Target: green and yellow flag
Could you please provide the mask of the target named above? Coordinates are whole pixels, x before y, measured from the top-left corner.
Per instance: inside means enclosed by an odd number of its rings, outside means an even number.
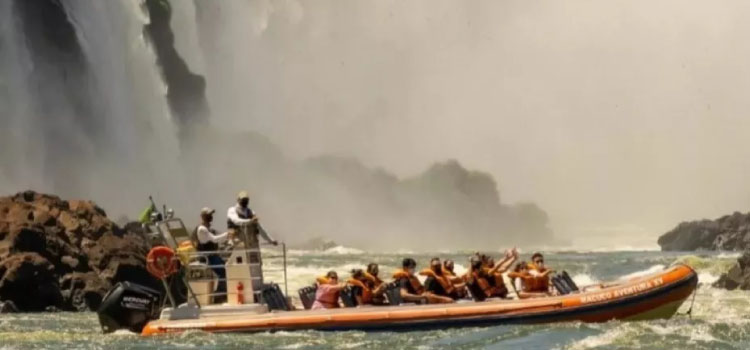
[[[149,223],[151,220],[150,218],[152,213],[157,210],[154,204],[152,202],[148,207],[143,210],[139,217],[139,222],[143,224]]]

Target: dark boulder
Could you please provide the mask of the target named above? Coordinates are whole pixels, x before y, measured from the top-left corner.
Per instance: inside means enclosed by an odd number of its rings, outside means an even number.
[[[18,311],[18,309],[12,301],[7,301],[1,302],[0,300],[0,314],[11,313],[19,312]]]
[[[100,277],[97,273],[91,271],[85,273],[75,272],[63,276],[60,285],[61,293],[67,305],[71,308],[78,311],[94,310],[98,309],[103,297],[111,287],[110,283]]]
[[[54,267],[51,263],[37,253],[18,253],[0,262],[0,300],[12,301],[20,311],[43,311],[49,306],[59,307],[63,305],[63,301]]]
[[[107,218],[105,211],[92,202],[80,200],[63,200],[56,196],[27,191],[8,197],[0,197],[0,300],[10,301],[21,311],[70,310],[96,310],[104,295],[114,283],[126,280],[157,288],[161,285],[145,271],[145,257],[151,245],[138,225],[129,223],[124,230]]]

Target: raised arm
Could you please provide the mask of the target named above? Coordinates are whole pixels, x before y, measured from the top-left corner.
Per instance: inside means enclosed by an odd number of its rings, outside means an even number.
[[[489,272],[494,274],[495,273],[503,273],[507,271],[510,267],[517,259],[518,255],[513,251],[506,251],[505,255],[501,261],[497,263],[493,267]]]

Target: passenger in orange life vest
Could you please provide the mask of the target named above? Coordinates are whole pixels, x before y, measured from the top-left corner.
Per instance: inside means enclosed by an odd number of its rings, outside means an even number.
[[[534,298],[548,296],[547,292],[534,292],[531,287],[534,282],[535,278],[529,271],[528,265],[525,261],[521,261],[515,266],[514,271],[508,274],[512,281],[517,294],[520,299]]]
[[[371,288],[369,286],[369,280],[365,272],[361,269],[355,269],[351,271],[351,277],[346,283],[351,286],[352,294],[356,300],[357,306],[366,305],[372,304],[373,297]]]
[[[487,259],[487,264],[485,267],[487,276],[489,276],[488,282],[494,290],[494,296],[503,298],[507,297],[508,291],[504,279],[503,274],[509,270],[514,262],[516,261],[519,255],[515,247],[510,250],[506,250],[505,254],[502,260],[497,263],[495,263],[493,258],[489,257]]]
[[[439,258],[436,257],[431,259],[429,268],[421,271],[419,275],[427,276],[424,284],[426,292],[431,293],[436,296],[438,296],[453,299],[457,297],[456,289],[448,276],[443,273],[442,263]],[[444,302],[448,302],[446,299]]]
[[[499,263],[495,264],[494,259],[483,254],[476,253],[471,260],[471,267],[467,277],[467,281],[471,289],[472,293],[477,300],[482,300],[493,297],[506,298],[508,293],[502,274],[507,271],[510,266],[517,258],[518,255],[515,249],[506,251],[504,258]]]
[[[450,259],[446,259],[443,263],[443,272],[446,276],[453,284],[456,289],[456,296],[459,298],[463,298],[467,296],[467,292],[465,280],[462,276],[457,276],[454,270],[454,261]]]
[[[379,268],[378,264],[374,263],[370,263],[367,267],[367,271],[365,272],[366,282],[365,282],[372,292],[372,304],[377,305],[382,305],[386,303],[385,294],[384,295],[386,285],[379,277]]]
[[[549,275],[555,271],[545,267],[543,254],[537,252],[532,255],[532,263],[528,265],[529,269],[529,273],[535,277],[530,287],[530,291],[537,292],[548,292],[550,283],[549,279]]]
[[[400,285],[400,295],[402,300],[406,302],[427,303],[449,303],[454,301],[450,298],[434,295],[433,293],[427,292],[425,290],[421,283],[415,275],[416,263],[412,258],[405,258],[402,262],[402,269],[396,271],[393,275],[394,280]]]
[[[338,302],[341,289],[344,287],[338,283],[338,277],[336,271],[330,271],[323,277],[316,278],[317,288],[315,296],[315,300],[311,308],[312,309],[327,309],[340,307]]]

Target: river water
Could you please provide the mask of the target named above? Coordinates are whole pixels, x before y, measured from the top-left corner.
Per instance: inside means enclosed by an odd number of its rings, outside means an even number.
[[[95,313],[64,313],[0,315],[0,349],[310,349],[589,349],[750,349],[750,292],[718,290],[709,285],[735,262],[737,255],[725,253],[704,253],[622,252],[560,252],[546,254],[547,264],[559,270],[568,270],[579,285],[654,271],[677,262],[686,262],[698,270],[700,282],[691,317],[677,315],[671,319],[641,322],[611,322],[600,324],[573,323],[545,325],[522,325],[396,333],[339,332],[335,333],[310,331],[251,334],[213,334],[198,332],[148,338],[122,331],[107,335],[101,334]],[[415,257],[421,267],[433,256],[455,259],[458,272],[464,268],[467,253],[458,255],[441,253],[428,254],[398,253],[376,254],[339,247],[323,252],[289,251],[289,292],[310,283],[315,276],[331,269],[337,270],[343,277],[351,269],[373,261],[381,264],[381,274],[395,268],[405,254]],[[680,308],[680,314],[688,310],[690,300]]]

